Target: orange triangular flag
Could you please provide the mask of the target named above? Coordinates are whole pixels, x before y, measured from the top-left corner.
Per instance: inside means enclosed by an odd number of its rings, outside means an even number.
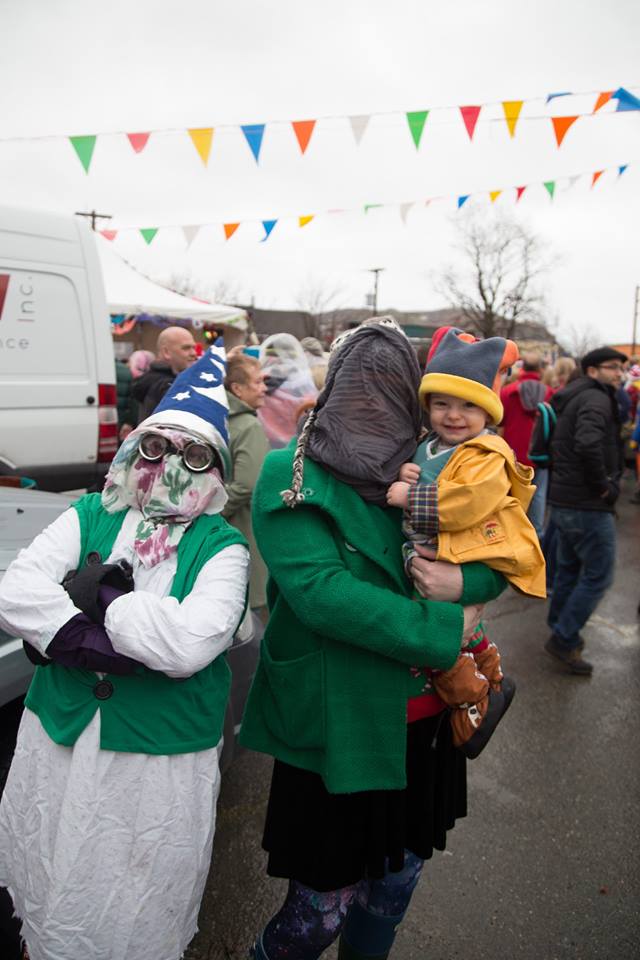
[[[299,223],[299,227],[303,227],[312,221],[315,215],[309,215],[307,216],[300,216],[298,219]]]
[[[516,125],[523,105],[523,101],[503,101],[502,105],[505,118],[508,128],[510,136],[514,138]]]
[[[188,132],[199,155],[206,167],[208,161],[214,130],[213,128],[199,128],[195,129],[189,129]]]
[[[595,105],[593,111],[595,113],[610,100],[614,92],[615,91],[607,91],[599,94]]]
[[[499,197],[502,192],[502,190],[496,190],[494,191],[490,191],[489,195],[492,203]]]
[[[560,147],[568,130],[578,118],[577,116],[568,116],[566,117],[555,117],[551,118],[557,142],[557,146]]]
[[[592,188],[601,176],[603,174],[604,170],[600,170],[593,173],[592,178],[591,186]]]
[[[225,238],[228,240],[235,233],[238,228],[240,224],[238,223],[224,223],[223,226],[225,234]]]
[[[304,154],[307,148],[316,123],[316,120],[304,120],[291,122],[302,153]]]

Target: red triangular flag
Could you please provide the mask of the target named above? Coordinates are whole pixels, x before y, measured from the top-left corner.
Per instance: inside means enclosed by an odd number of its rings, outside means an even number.
[[[552,122],[557,142],[557,146],[560,147],[568,130],[578,118],[577,116],[566,116],[564,117],[552,117]]]
[[[224,223],[223,226],[225,234],[225,238],[228,240],[235,233],[238,228],[240,224],[238,223]]]
[[[150,133],[131,133],[126,135],[132,147],[136,153],[140,153],[146,145],[150,136]]]
[[[470,139],[472,139],[477,121],[481,110],[481,106],[461,106],[459,109]]]
[[[307,148],[316,123],[316,120],[304,120],[291,122],[302,153],[304,154]]]
[[[526,189],[526,185],[524,186],[516,187],[516,203],[518,202]]]
[[[591,186],[592,188],[604,172],[604,170],[600,170],[593,173],[592,178]]]
[[[116,230],[103,229],[98,232],[107,240],[111,241],[115,240],[118,231]]]
[[[607,91],[599,94],[595,105],[593,111],[595,113],[610,100],[614,92],[615,91]]]

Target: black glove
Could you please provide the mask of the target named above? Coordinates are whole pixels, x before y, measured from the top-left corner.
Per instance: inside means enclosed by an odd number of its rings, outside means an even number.
[[[109,564],[104,564],[97,561],[91,562],[76,572],[72,572],[63,580],[62,584],[76,607],[89,617],[94,623],[102,625],[104,621],[104,611],[102,606],[99,602],[99,591],[101,586],[109,586],[123,593],[131,592],[134,587],[133,575],[131,566],[125,561]]]

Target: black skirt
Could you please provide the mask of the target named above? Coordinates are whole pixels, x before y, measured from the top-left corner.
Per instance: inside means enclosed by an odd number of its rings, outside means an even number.
[[[320,776],[275,760],[262,847],[268,852],[268,874],[275,877],[293,879],[319,891],[333,890],[356,883],[365,877],[378,878],[383,877],[386,865],[393,872],[403,869],[405,848],[423,859],[430,859],[434,849],[445,850],[447,832],[467,811],[466,762],[463,754],[453,747],[447,713],[413,722],[407,726],[407,786],[404,790],[368,791],[346,794],[329,794]]]

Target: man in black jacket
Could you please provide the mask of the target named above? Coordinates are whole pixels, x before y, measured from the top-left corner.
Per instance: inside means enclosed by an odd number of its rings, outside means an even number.
[[[159,334],[156,347],[157,353],[157,360],[151,363],[149,371],[133,381],[131,394],[138,404],[137,425],[151,414],[173,382],[178,374],[194,363],[197,357],[195,341],[190,331],[177,325],[163,329]]]
[[[548,618],[552,633],[545,645],[546,651],[563,662],[572,673],[589,676],[594,667],[582,657],[584,641],[579,632],[592,614],[612,581],[615,561],[615,533],[614,506],[618,496],[623,459],[616,391],[621,382],[626,356],[610,347],[602,347],[585,355],[581,362],[583,375],[555,394],[551,401],[558,417],[551,446],[552,466],[549,496],[553,520],[558,530],[557,570]]]

